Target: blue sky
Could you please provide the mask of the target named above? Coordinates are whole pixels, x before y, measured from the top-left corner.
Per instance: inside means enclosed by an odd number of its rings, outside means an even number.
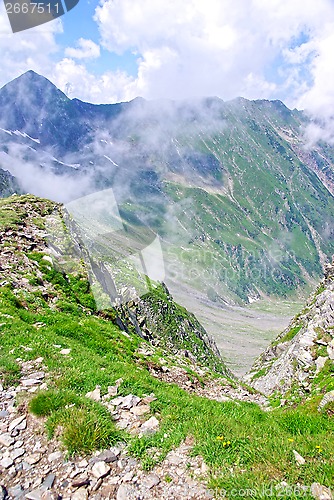
[[[11,34],[4,7],[0,7],[0,48],[2,56],[1,86],[30,68],[47,77],[71,97],[97,103],[126,101],[139,96],[149,99],[171,98],[178,99],[217,96],[225,100],[240,96],[252,99],[281,99],[291,107],[306,108],[313,114],[330,121],[334,101],[334,0],[294,0],[290,3],[279,0],[171,0],[80,0],[79,4],[62,18],[21,33]]]

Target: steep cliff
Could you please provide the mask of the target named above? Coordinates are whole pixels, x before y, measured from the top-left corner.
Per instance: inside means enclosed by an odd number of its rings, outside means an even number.
[[[292,321],[289,326],[256,361],[250,373],[246,376],[246,380],[255,388],[267,395],[276,394],[287,395],[291,398],[295,398],[328,393],[334,390],[334,263],[326,264],[325,277],[315,292],[308,301],[305,307]]]

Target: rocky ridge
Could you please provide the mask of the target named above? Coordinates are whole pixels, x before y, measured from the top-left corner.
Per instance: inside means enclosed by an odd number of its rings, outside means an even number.
[[[329,401],[334,388],[333,376],[334,372],[334,262],[326,265],[325,276],[317,290],[310,298],[302,312],[295,317],[289,326],[256,361],[252,369],[244,379],[255,388],[266,395],[294,393],[300,397],[307,397],[314,393],[326,394]]]

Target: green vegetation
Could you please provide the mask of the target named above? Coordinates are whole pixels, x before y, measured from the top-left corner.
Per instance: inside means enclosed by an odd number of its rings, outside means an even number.
[[[130,453],[141,460],[144,468],[149,469],[164,458],[168,452],[189,437],[194,443],[192,454],[201,455],[209,468],[209,485],[218,492],[235,488],[252,489],[257,492],[251,498],[262,498],[259,488],[275,486],[284,480],[293,485],[302,484],[308,486],[315,481],[332,487],[334,460],[334,422],[331,411],[317,412],[320,395],[315,396],[307,402],[290,408],[277,408],[267,412],[252,404],[244,402],[218,402],[186,392],[175,384],[168,384],[150,374],[146,357],[139,352],[140,347],[149,347],[155,354],[148,359],[159,365],[165,360],[170,367],[178,364],[181,358],[163,345],[156,349],[132,332],[125,334],[114,324],[115,310],[98,313],[86,278],[80,266],[77,274],[63,274],[43,259],[43,253],[29,253],[29,263],[33,263],[42,275],[38,279],[49,285],[48,293],[43,295],[38,287],[18,288],[8,285],[0,287],[0,311],[1,327],[0,364],[1,376],[7,386],[18,383],[20,373],[16,358],[26,361],[42,357],[48,373],[47,390],[33,395],[29,403],[30,411],[45,420],[48,435],[60,438],[69,455],[89,452],[109,446],[119,441],[127,441]],[[153,436],[135,437],[119,431],[107,410],[101,405],[86,398],[85,394],[100,385],[102,394],[121,377],[124,381],[119,388],[119,395],[135,394],[140,397],[154,393],[157,399],[151,403],[151,413],[158,418],[160,425],[158,432]],[[146,306],[163,317],[155,328],[163,327],[177,345],[177,338],[172,336],[175,316],[191,321],[183,308],[169,302],[163,287],[159,287],[145,296]],[[328,363],[318,377],[320,390],[331,389],[333,365]],[[303,466],[297,466],[292,449],[297,450],[307,461]],[[218,372],[208,372],[200,382],[216,377]],[[60,353],[63,348],[70,349],[69,354]],[[288,494],[279,498],[295,498]],[[28,281],[38,277],[31,274]]]
[[[273,345],[277,345],[278,343],[282,343],[291,341],[299,332],[301,329],[303,325],[301,324],[291,327],[290,329],[284,336],[279,338],[276,342],[273,343]]]
[[[194,439],[193,453],[202,455],[212,472],[210,486],[217,489],[256,488],[260,485],[275,484],[283,480],[293,484],[299,482],[308,485],[317,480],[330,486],[332,477],[334,442],[331,438],[334,430],[334,421],[326,413],[318,414],[314,403],[287,410],[281,408],[270,412],[264,412],[255,405],[247,403],[220,403],[189,394],[175,385],[163,383],[151,375],[140,361],[137,350],[143,341],[135,335],[126,338],[112,322],[93,315],[89,316],[80,307],[73,313],[51,310],[47,307],[37,312],[34,306],[23,307],[8,286],[0,290],[0,313],[10,314],[12,319],[4,319],[5,324],[2,328],[1,359],[7,358],[9,351],[14,352],[13,356],[27,360],[42,356],[50,374],[48,382],[49,391],[36,394],[29,405],[34,414],[46,417],[49,436],[53,435],[59,426],[62,430],[62,441],[69,453],[86,452],[112,444],[119,440],[128,440],[130,452],[142,460],[145,468],[149,468],[164,457],[169,450],[178,445],[189,435]],[[106,410],[98,404],[84,398],[85,393],[100,385],[102,393],[107,393],[107,387],[121,377],[124,381],[120,388],[120,394],[133,393],[140,396],[154,392],[157,398],[151,405],[152,412],[160,421],[160,431],[154,436],[140,438],[119,434]],[[303,467],[296,466],[291,449],[296,449],[307,460]],[[61,355],[55,344],[71,349],[70,356]],[[36,328],[37,322],[42,322],[44,326]],[[318,453],[318,445],[323,450]]]

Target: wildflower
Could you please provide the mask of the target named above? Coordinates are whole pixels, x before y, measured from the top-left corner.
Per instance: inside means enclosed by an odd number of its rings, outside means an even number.
[[[290,438],[288,438],[288,441],[292,443],[293,441],[294,443],[294,439]]]
[[[224,436],[217,436],[217,438],[216,439],[220,441],[223,441],[224,440]]]

